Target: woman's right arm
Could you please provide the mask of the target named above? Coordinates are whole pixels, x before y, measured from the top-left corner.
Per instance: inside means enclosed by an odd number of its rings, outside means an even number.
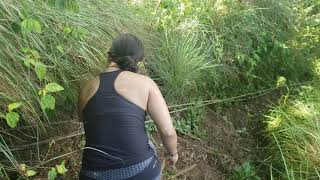
[[[147,108],[147,110],[149,114],[154,121],[158,128],[159,129],[162,141],[167,150],[168,154],[172,157],[169,160],[173,166],[175,164],[178,158],[177,145],[177,136],[167,105],[158,87],[155,82],[151,79],[151,85],[149,93]]]

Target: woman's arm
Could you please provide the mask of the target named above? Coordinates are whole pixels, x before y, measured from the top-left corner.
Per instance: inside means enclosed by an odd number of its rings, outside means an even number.
[[[155,82],[151,80],[151,85],[149,93],[148,103],[147,106],[147,110],[151,117],[154,121],[159,129],[162,141],[167,150],[168,154],[172,156],[171,159],[173,166],[177,160],[178,156],[177,151],[177,136],[167,105],[158,87]]]
[[[89,80],[83,84],[80,88],[80,92],[79,94],[77,107],[79,120],[82,122],[84,122],[84,117],[82,112],[85,106],[89,100],[95,93],[97,90],[99,86],[99,77],[96,77],[96,78]]]

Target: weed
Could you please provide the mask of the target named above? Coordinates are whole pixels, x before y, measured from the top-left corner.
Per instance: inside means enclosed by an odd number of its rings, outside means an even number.
[[[234,169],[233,174],[231,179],[236,180],[260,180],[260,179],[256,174],[253,167],[250,162],[246,162],[239,166],[238,166]]]

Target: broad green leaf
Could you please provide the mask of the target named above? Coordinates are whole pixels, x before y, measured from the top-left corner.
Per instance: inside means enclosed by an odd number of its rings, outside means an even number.
[[[14,102],[16,103],[12,103],[8,105],[8,111],[10,112],[17,108],[21,106],[23,104],[20,102]]]
[[[52,168],[48,173],[48,179],[51,180],[55,180],[57,176],[57,172],[55,168]]]
[[[21,25],[23,32],[29,31],[30,32],[34,32],[41,33],[42,31],[41,24],[39,23],[40,22],[32,18],[28,18],[24,20],[21,23]]]
[[[10,112],[6,114],[6,118],[5,118],[9,127],[14,128],[16,127],[19,120],[20,116],[18,113],[14,112]]]
[[[65,27],[63,31],[65,35],[67,35],[71,33],[72,32],[71,28],[67,27]]]
[[[53,110],[55,107],[55,98],[53,96],[49,95],[45,95],[41,97],[41,106],[45,111],[45,109],[49,109]]]
[[[80,38],[84,37],[87,33],[87,30],[81,27],[76,27],[78,28],[73,29],[72,34],[72,36],[76,38]]]
[[[42,63],[36,63],[35,66],[35,70],[36,74],[39,79],[39,80],[43,80],[45,78],[46,72],[46,66]]]
[[[56,165],[56,168],[59,174],[64,174],[68,171],[67,170],[65,167],[65,162],[64,159],[60,165]]]
[[[56,46],[56,48],[60,53],[64,53],[64,49],[61,45],[57,45],[59,46]]]
[[[38,33],[41,33],[42,32],[42,28],[40,23],[39,22],[35,20],[33,25],[34,27],[34,31]]]
[[[29,177],[33,176],[37,174],[38,173],[33,170],[29,170],[26,172],[26,176]]]
[[[55,3],[55,7],[59,10],[64,10],[65,6],[65,0],[56,0]]]
[[[46,85],[45,90],[49,92],[58,92],[64,90],[64,88],[60,85],[56,83],[50,83]]]
[[[39,97],[40,96],[46,95],[46,91],[44,90],[39,90],[38,93]]]
[[[5,119],[6,117],[6,115],[1,112],[0,113],[0,118],[1,118]]]

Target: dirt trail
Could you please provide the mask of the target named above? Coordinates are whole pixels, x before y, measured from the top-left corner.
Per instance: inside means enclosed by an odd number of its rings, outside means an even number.
[[[165,171],[164,175],[164,179],[175,179],[210,180],[221,180],[230,178],[235,167],[242,164],[247,161],[253,161],[258,158],[257,147],[261,142],[262,138],[261,133],[263,130],[263,117],[268,110],[270,103],[276,101],[277,95],[274,97],[261,97],[258,99],[254,99],[229,107],[225,107],[218,111],[213,107],[209,107],[206,114],[204,116],[201,128],[207,132],[207,137],[202,140],[198,140],[188,136],[180,135],[178,140],[180,156],[179,162],[177,165],[177,170],[173,170]],[[163,147],[159,148],[160,154],[164,151]],[[157,141],[159,142],[159,137],[156,137]]]

